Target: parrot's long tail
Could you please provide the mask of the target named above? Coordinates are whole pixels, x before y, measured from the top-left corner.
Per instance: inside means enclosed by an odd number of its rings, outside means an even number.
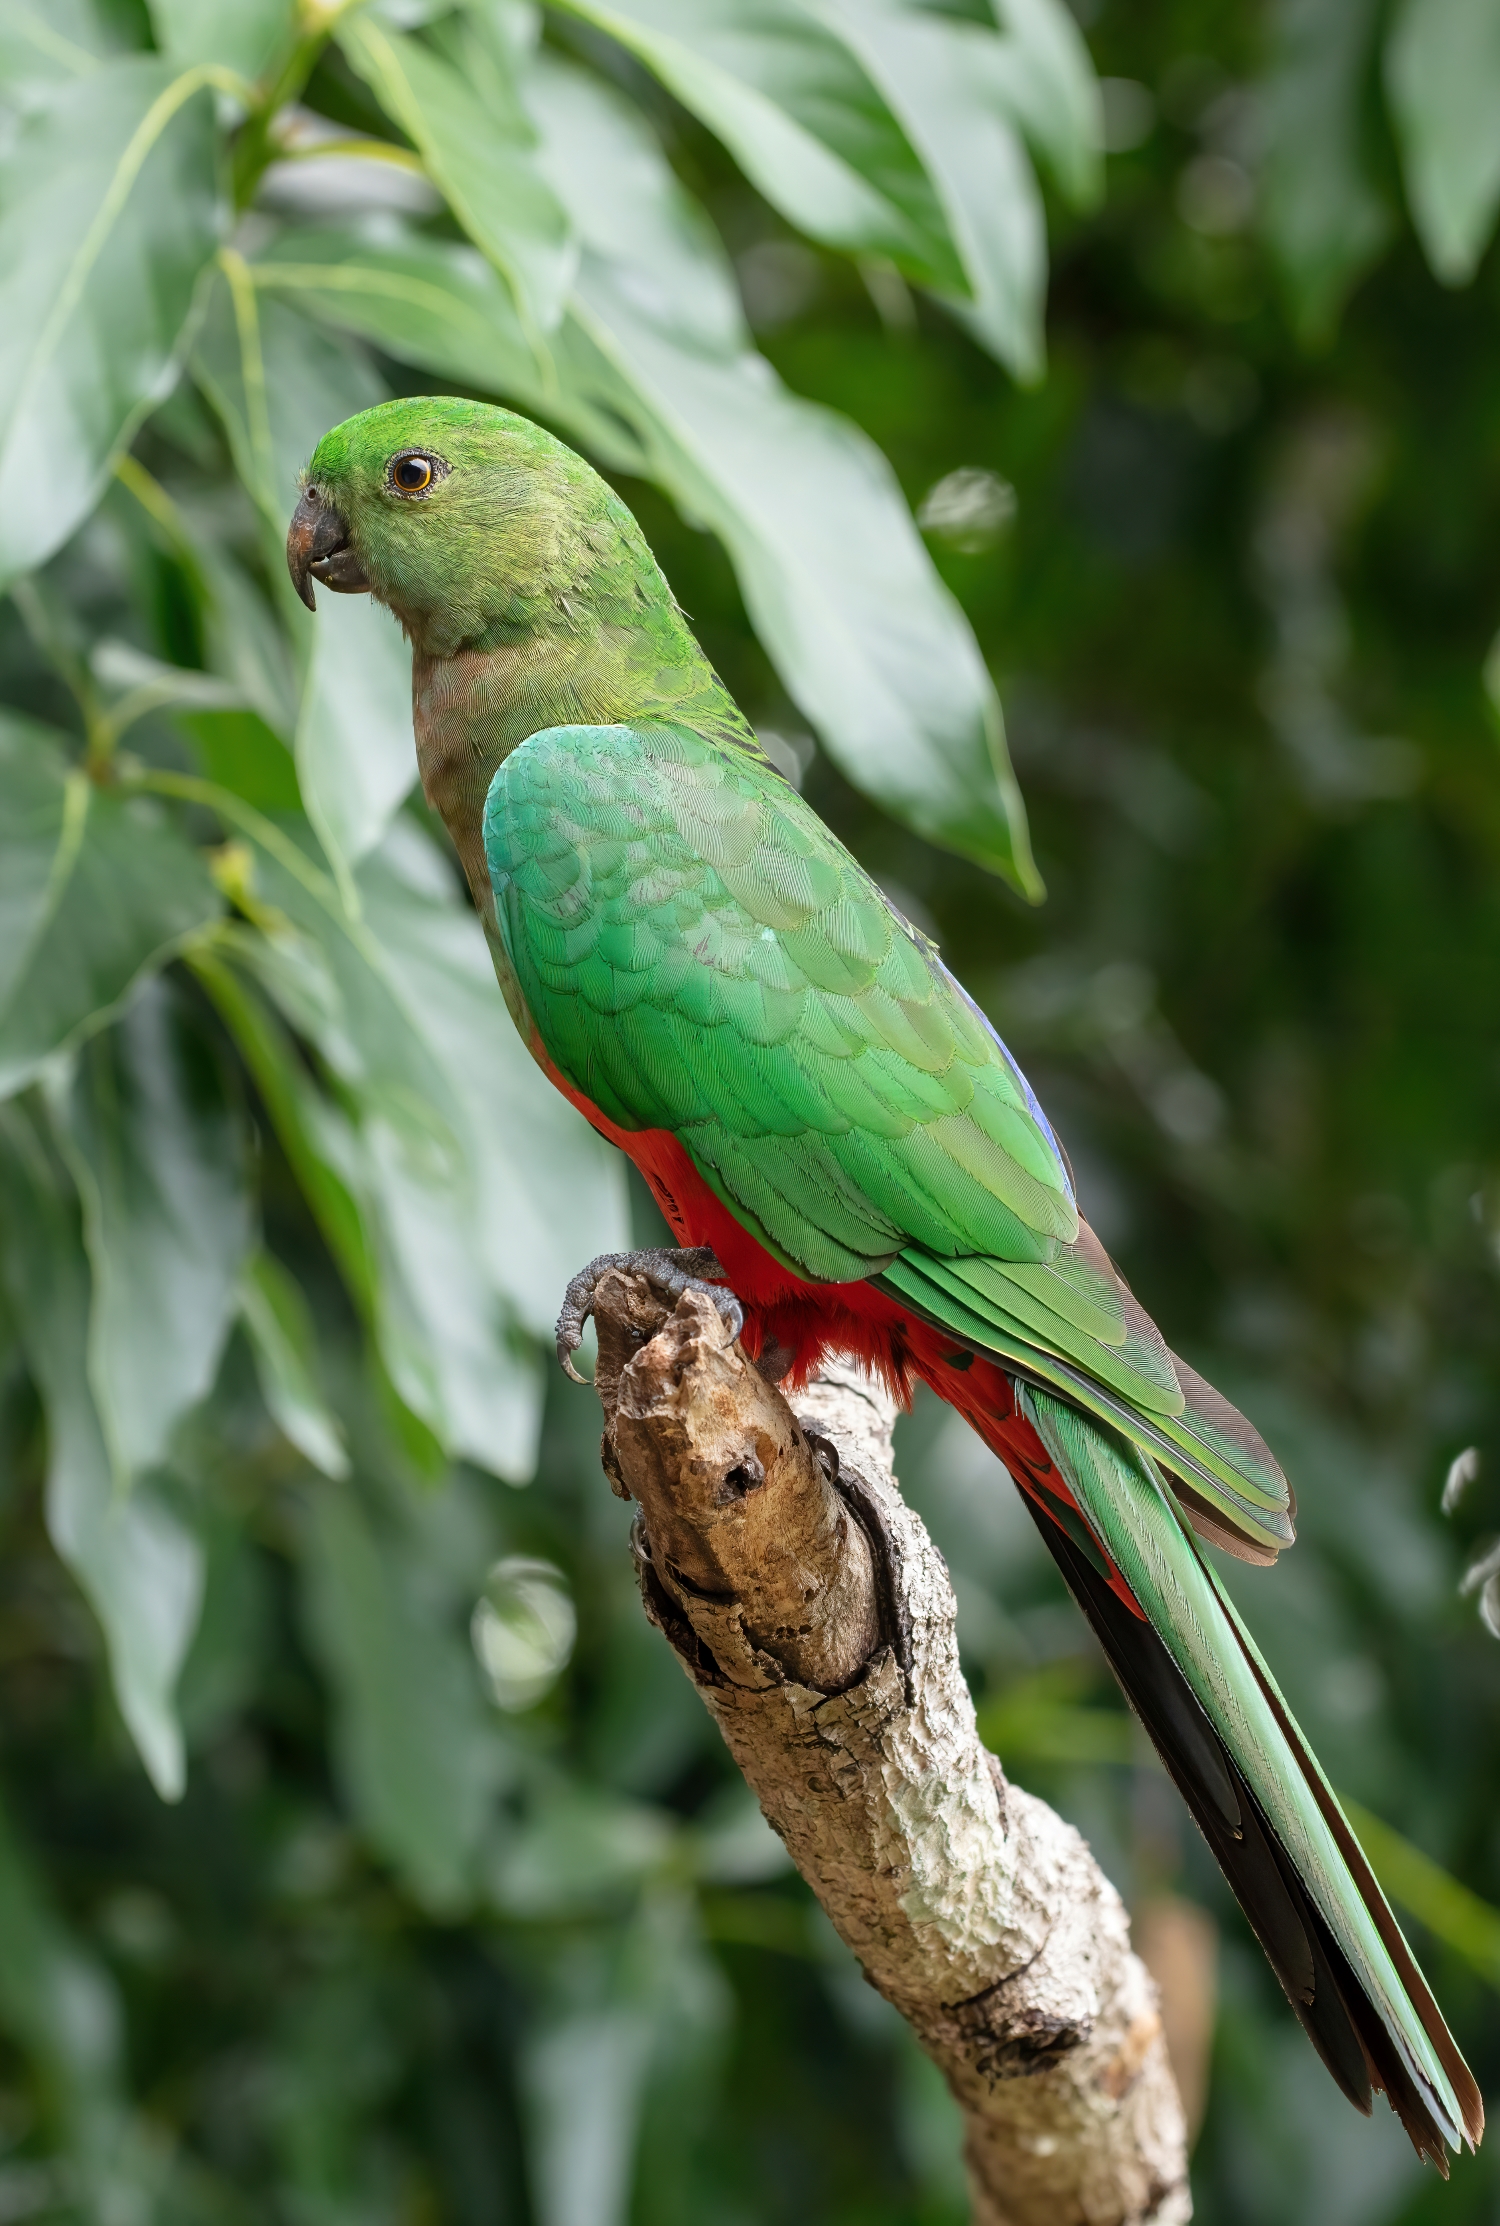
[[[1049,1391],[1018,1382],[1014,1420],[1035,1436],[1083,1520],[1059,1521],[1031,1461],[1023,1483],[1027,1505],[1121,1684],[1213,1851],[1306,2032],[1346,2096],[1368,2114],[1373,2089],[1383,2088],[1417,2150],[1447,2174],[1445,2145],[1477,2144],[1484,2122],[1480,2095],[1336,1799],[1242,1622],[1185,1524],[1150,1455]],[[1005,1439],[997,1435],[1014,1474],[1019,1468]]]

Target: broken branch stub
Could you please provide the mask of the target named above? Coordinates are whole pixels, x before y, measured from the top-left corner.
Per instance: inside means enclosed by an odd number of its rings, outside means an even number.
[[[980,1743],[954,1640],[954,1602],[944,1563],[890,1475],[892,1403],[854,1368],[832,1365],[793,1410],[731,1338],[712,1301],[690,1288],[669,1308],[640,1273],[608,1269],[594,1292],[606,1471],[614,1488],[639,1503],[633,1540],[644,1603],[701,1693],[764,1812],[871,1982],[897,2008],[942,2071],[964,2114],[975,2226],[1168,2226],[1190,2218],[1183,2124],[1151,1981],[1130,1948],[1125,1910],[1077,1833],[1005,1776]]]

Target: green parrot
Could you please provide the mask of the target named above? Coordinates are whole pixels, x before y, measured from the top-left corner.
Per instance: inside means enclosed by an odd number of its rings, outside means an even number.
[[[918,1378],[959,1411],[1004,1463],[1261,1941],[1289,2001],[1338,2085],[1362,2111],[1383,2088],[1417,2149],[1446,2172],[1446,2147],[1481,2138],[1480,2095],[1323,1773],[1198,1540],[1261,1564],[1293,1541],[1293,1500],[1283,1472],[1249,1422],[1169,1350],[1080,1213],[1067,1159],[1016,1061],[937,954],[774,768],[702,652],[630,512],[584,459],[513,413],[461,399],[414,398],[364,411],[318,444],[288,535],[288,566],[309,608],[313,582],[381,600],[410,638],[419,772],[464,867],[514,1023],[552,1083],[639,1167],[683,1249],[638,1257],[667,1293],[700,1283],[771,1374],[795,1384],[831,1349],[857,1355],[902,1393]],[[566,1365],[588,1312],[598,1261],[570,1286],[558,1331]]]

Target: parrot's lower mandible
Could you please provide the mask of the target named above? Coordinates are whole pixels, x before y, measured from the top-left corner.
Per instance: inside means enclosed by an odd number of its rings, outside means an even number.
[[[460,399],[411,398],[362,412],[319,443],[288,536],[290,572],[309,606],[313,581],[383,601],[412,641],[415,734],[423,785],[459,851],[515,1023],[551,1081],[641,1171],[678,1238],[742,1314],[747,1350],[781,1356],[796,1381],[829,1349],[855,1353],[901,1392],[920,1378],[1002,1459],[1261,1941],[1296,2013],[1342,2091],[1362,2110],[1382,2087],[1418,2150],[1436,2160],[1483,2130],[1480,2095],[1324,1776],[1197,1539],[1263,1564],[1292,1542],[1293,1495],[1275,1459],[1247,1420],[1169,1350],[1080,1213],[1066,1157],[1016,1061],[937,954],[770,763],[696,642],[633,517],[595,470],[545,431],[507,411]],[[576,1343],[589,1293],[573,1291],[561,1342]]]

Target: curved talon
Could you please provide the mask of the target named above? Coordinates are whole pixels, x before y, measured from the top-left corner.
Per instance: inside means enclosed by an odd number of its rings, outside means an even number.
[[[654,1248],[598,1256],[570,1279],[556,1326],[556,1353],[562,1370],[573,1382],[587,1382],[572,1365],[572,1355],[581,1344],[585,1324],[594,1311],[594,1295],[600,1278],[611,1269],[642,1272],[653,1289],[674,1303],[689,1288],[701,1290],[712,1300],[732,1339],[739,1336],[744,1326],[743,1310],[734,1295],[724,1285],[724,1270],[710,1247],[672,1249]]]

